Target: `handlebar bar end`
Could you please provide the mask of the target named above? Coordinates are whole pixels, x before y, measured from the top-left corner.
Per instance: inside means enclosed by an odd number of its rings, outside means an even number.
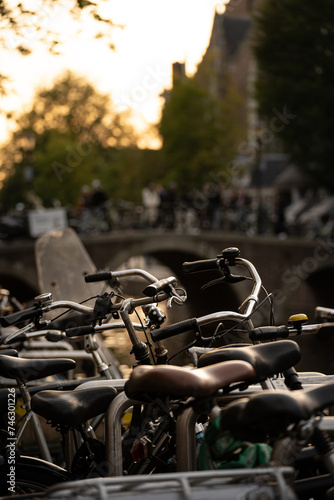
[[[82,326],[70,328],[66,330],[66,336],[69,338],[93,334],[95,331],[94,327],[90,325],[86,325],[88,326]]]
[[[107,281],[111,279],[113,277],[111,272],[101,272],[99,273],[89,274],[84,277],[86,283],[96,282],[103,281]]]

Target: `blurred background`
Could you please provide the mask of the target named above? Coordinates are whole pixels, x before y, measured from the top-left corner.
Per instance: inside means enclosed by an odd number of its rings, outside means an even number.
[[[279,237],[332,238],[334,199],[332,195],[334,180],[332,165],[332,89],[333,27],[330,19],[333,2],[322,0],[321,5],[306,5],[296,0],[286,0],[277,5],[267,0],[195,1],[112,0],[59,2],[41,0],[18,3],[5,2],[1,15],[2,51],[0,136],[2,140],[0,162],[2,237],[14,235],[35,237],[40,233],[38,215],[30,210],[54,209],[44,213],[84,234],[115,230],[160,229],[192,232],[205,231],[231,231],[249,235],[271,234]]]
[[[35,239],[52,229],[72,227],[84,241],[97,266],[126,266],[132,259],[154,269],[178,271],[184,259],[213,257],[226,246],[240,246],[244,257],[255,262],[264,281],[275,293],[283,322],[292,312],[312,312],[316,305],[332,305],[334,216],[333,119],[334,0],[307,2],[300,0],[233,0],[222,2],[203,0],[96,0],[30,1],[1,2],[0,127],[1,150],[0,161],[0,282],[24,298],[34,290],[34,277],[18,275]],[[228,293],[224,305],[235,305],[241,297]],[[108,244],[109,260],[102,256],[102,240]],[[216,297],[213,293],[205,306],[203,310],[213,308]],[[27,261],[25,270],[34,264]],[[117,254],[118,244],[124,252]]]

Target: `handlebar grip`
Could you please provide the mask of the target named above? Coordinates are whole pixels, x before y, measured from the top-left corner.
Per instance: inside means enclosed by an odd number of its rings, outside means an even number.
[[[45,336],[45,337],[48,341],[56,343],[56,342],[61,341],[64,337],[63,333],[59,331],[54,331],[50,330]]]
[[[82,336],[91,334],[95,333],[95,329],[92,325],[88,325],[86,326],[82,326],[70,328],[66,330],[66,336],[70,338],[73,337]]]
[[[113,277],[111,272],[101,272],[99,273],[89,274],[85,276],[85,282],[88,283],[94,282],[105,281],[111,280],[112,278]]]
[[[149,297],[153,297],[158,293],[162,291],[166,292],[168,294],[171,290],[170,286],[177,282],[175,277],[170,277],[168,278],[162,279],[150,284],[143,290],[143,294]]]
[[[196,317],[191,319],[185,320],[175,324],[167,326],[164,328],[151,332],[151,337],[154,342],[160,341],[174,336],[188,331],[192,331],[194,332],[198,331],[198,326]]]
[[[14,325],[21,322],[22,321],[39,317],[42,313],[43,309],[39,307],[35,307],[20,311],[19,311],[10,315],[1,317],[0,322],[1,326],[6,327]]]
[[[322,324],[316,334],[317,338],[318,338],[321,340],[328,340],[334,337],[334,323],[324,323],[323,326]]]
[[[283,325],[284,326],[267,326],[255,328],[249,331],[249,336],[250,340],[255,341],[264,341],[269,340],[284,339],[289,336],[289,330],[287,326]]]
[[[215,270],[219,269],[219,259],[215,258],[217,259],[211,259],[201,260],[190,262],[184,262],[182,265],[182,269],[185,274],[190,273],[194,273],[204,271]]]
[[[23,332],[15,334],[13,334],[8,335],[8,336],[1,339],[0,340],[0,345],[8,345],[19,342],[23,342],[27,340],[26,334]]]
[[[316,319],[324,321],[325,320],[330,321],[334,320],[334,309],[332,308],[317,306],[315,309]]]

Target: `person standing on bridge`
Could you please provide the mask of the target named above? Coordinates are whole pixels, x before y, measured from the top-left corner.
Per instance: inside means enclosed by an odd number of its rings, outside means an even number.
[[[143,211],[144,227],[147,228],[152,228],[156,227],[158,221],[160,201],[160,195],[156,187],[154,182],[150,181],[147,185],[142,191],[142,201],[144,212]]]

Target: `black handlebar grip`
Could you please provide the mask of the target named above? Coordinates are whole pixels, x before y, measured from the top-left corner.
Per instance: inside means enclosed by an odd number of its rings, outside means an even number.
[[[151,331],[151,337],[154,342],[160,341],[174,336],[188,331],[192,331],[194,332],[198,331],[198,326],[196,317],[191,319],[185,320],[155,331]]]
[[[149,297],[153,297],[158,293],[162,291],[169,293],[171,289],[170,287],[175,283],[176,283],[176,278],[172,277],[162,279],[150,284],[143,290],[143,294]]]
[[[190,262],[184,262],[182,265],[182,269],[185,274],[190,273],[194,273],[204,271],[215,270],[219,269],[219,259],[215,258],[217,259],[209,259]]]
[[[64,337],[62,333],[63,332],[55,331],[50,330],[45,336],[45,337],[48,341],[56,343],[56,342],[61,341]]]
[[[334,337],[334,323],[324,323],[319,329],[316,334],[317,338],[318,338],[321,340],[328,340]]]
[[[85,276],[85,282],[87,283],[103,281],[107,281],[112,279],[112,277],[113,277],[111,272],[101,272],[99,273],[89,274]]]
[[[1,339],[0,341],[0,345],[8,345],[19,342],[23,342],[26,341],[27,338],[25,333],[24,332],[20,332],[22,333],[12,334],[8,335],[8,336]]]
[[[42,308],[38,307],[34,307],[25,310],[19,311],[10,315],[1,317],[0,322],[1,326],[6,327],[14,325],[21,322],[29,319],[33,319],[39,317],[42,313]]]
[[[88,326],[82,326],[70,328],[66,330],[66,336],[70,338],[73,337],[82,336],[92,334],[95,332],[95,328],[91,325],[86,325]]]
[[[289,334],[289,330],[287,326],[283,325],[284,326],[266,326],[253,329],[249,331],[249,336],[250,340],[255,341],[263,341],[270,340],[283,339],[288,338]]]

